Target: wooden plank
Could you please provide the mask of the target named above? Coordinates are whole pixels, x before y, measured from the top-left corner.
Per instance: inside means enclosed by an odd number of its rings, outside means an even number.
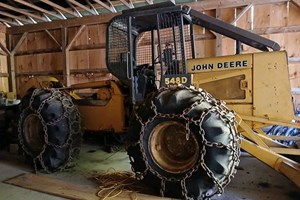
[[[63,62],[63,71],[64,81],[63,81],[66,86],[70,86],[70,61],[69,50],[67,49],[68,43],[68,29],[69,28],[65,27],[61,29],[62,33],[62,44]]]
[[[72,38],[71,39],[67,45],[66,49],[68,52],[74,43],[85,29],[86,29],[86,26],[85,25],[81,25],[79,29],[76,33],[74,37]]]
[[[215,46],[216,44],[215,49],[215,56],[222,56],[223,51],[222,50],[223,46],[222,45],[222,37],[224,37],[220,34],[216,33],[213,33],[216,35]],[[222,10],[220,9],[216,9],[216,13],[215,15],[216,19],[221,19],[222,14]]]
[[[292,3],[299,9],[300,9],[300,0],[291,0]]]
[[[288,24],[288,17],[289,9],[287,5],[287,3],[277,3],[279,4],[274,4],[270,5],[270,12],[271,16],[270,21],[270,25],[273,27],[283,26],[287,26]]]
[[[98,189],[90,186],[77,185],[75,184],[69,183],[56,179],[51,178],[44,176],[40,176],[32,174],[24,174],[22,175],[5,181],[5,183],[25,188],[36,191],[54,195],[66,198],[74,199],[89,200],[97,200],[99,199],[96,195]]]
[[[289,57],[288,60],[289,63],[300,63],[300,57]]]
[[[285,33],[296,32],[300,32],[300,25],[293,25],[295,26],[278,27],[267,27],[259,28],[255,28],[252,32],[259,35],[270,34]]]
[[[0,32],[2,33],[6,33],[6,31],[7,29],[5,25],[0,25]]]
[[[89,67],[89,54],[88,50],[84,50],[80,51],[75,51],[69,52],[70,60],[70,64],[69,62],[70,68],[71,69],[88,69]]]
[[[300,50],[299,45],[300,47],[300,42],[299,33],[288,33],[284,34],[284,35],[286,42],[286,49],[288,53],[288,56],[291,57],[300,57]]]
[[[90,50],[89,53],[89,68],[106,68],[106,64],[105,60],[106,54],[106,50],[104,49],[99,49],[95,50]]]
[[[8,77],[10,75],[8,73],[4,73],[0,72],[0,77]]]
[[[267,27],[271,27],[270,22],[271,14],[270,9],[271,5],[259,5],[254,7],[255,12],[254,19],[254,28],[260,28]]]
[[[295,5],[296,4],[290,3],[289,6],[288,22],[288,25],[299,25],[300,23],[300,8]]]
[[[245,14],[246,13],[254,6],[251,4],[250,4],[248,5],[244,8],[243,9],[234,19],[231,23],[231,24],[236,26],[237,21],[239,21]]]
[[[7,77],[0,77],[0,91],[9,92],[8,79]]]
[[[26,72],[22,72],[16,73],[16,77],[21,77],[36,76],[44,76],[55,75],[59,75],[59,76],[63,75],[63,70],[53,70],[49,71],[44,71]],[[70,70],[70,74],[78,75],[79,74],[83,74],[83,75],[88,73],[99,74],[107,74],[109,73],[108,69],[104,68],[93,68],[89,69],[72,69]],[[1,72],[0,74],[1,76]],[[5,76],[5,73],[4,74]]]
[[[36,191],[58,196],[64,198],[80,200],[99,200],[99,197],[97,195],[99,188],[91,186],[84,185],[80,185],[48,177],[40,175],[31,174],[27,173],[29,174],[24,174],[14,178],[4,181],[5,183],[25,188]],[[159,197],[143,194],[133,192],[123,191],[118,196],[114,197],[114,200],[134,199],[145,200],[172,200],[169,198],[165,198]]]
[[[210,10],[220,8],[218,9],[238,7],[245,6],[249,5],[251,3],[254,5],[270,4],[275,3],[287,2],[290,0],[245,0],[241,1],[233,0],[209,0],[205,1],[199,1],[191,3],[185,4],[192,7],[193,9],[198,10]]]
[[[91,25],[87,27],[88,33],[88,44],[92,45],[95,44],[100,44],[100,34],[99,25]]]

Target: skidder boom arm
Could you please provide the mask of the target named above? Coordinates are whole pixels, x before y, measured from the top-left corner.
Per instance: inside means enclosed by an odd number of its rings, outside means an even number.
[[[241,145],[242,149],[243,149],[263,162],[277,171],[283,174],[293,182],[300,188],[300,164],[282,155],[280,155],[278,151],[283,154],[291,154],[300,155],[300,149],[291,149],[286,146],[276,142],[266,135],[264,133],[261,129],[256,129],[255,132],[251,129],[249,125],[245,122],[241,116],[236,116],[239,124],[239,128],[242,129],[241,134],[246,137],[241,138]],[[262,121],[266,122],[268,121],[264,119],[260,119],[256,117],[251,117],[251,121],[262,122]],[[300,125],[289,123],[283,123],[287,126],[292,126],[296,128],[300,128]],[[271,124],[275,123],[270,121],[269,123]],[[244,119],[247,119],[246,115]]]

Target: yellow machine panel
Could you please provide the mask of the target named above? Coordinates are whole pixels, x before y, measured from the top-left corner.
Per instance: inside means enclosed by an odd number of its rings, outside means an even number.
[[[88,98],[77,99],[75,102],[80,112],[83,124],[83,129],[91,131],[113,131],[117,133],[124,132],[126,129],[125,120],[125,113],[124,96],[121,91],[117,84],[113,81],[100,81],[96,82],[87,83],[72,85],[71,88],[74,89],[78,89],[91,88],[98,89],[94,99],[86,99]]]
[[[285,51],[279,52],[265,52],[230,56],[226,56],[211,58],[188,60],[188,71],[193,74],[193,82],[194,86],[205,89],[215,97],[226,101],[228,106],[239,114],[242,115],[257,117],[273,120],[279,120],[289,122],[294,119],[293,107],[289,81],[288,76],[287,56]],[[253,124],[262,127],[260,123]]]
[[[273,120],[278,120],[291,121],[294,117],[294,111],[292,101],[290,82],[288,78],[289,77],[288,73],[287,58],[286,52],[282,51],[283,52],[275,52],[259,53],[253,54],[253,80],[253,89],[254,93],[253,98],[253,116],[264,117]]]
[[[187,65],[188,73],[193,73],[191,74],[197,73],[201,73],[215,71],[222,71],[227,70],[240,69],[251,68],[252,66],[252,55],[250,54],[241,54],[243,55],[233,56],[226,56],[210,58],[203,58],[193,59],[187,60]]]

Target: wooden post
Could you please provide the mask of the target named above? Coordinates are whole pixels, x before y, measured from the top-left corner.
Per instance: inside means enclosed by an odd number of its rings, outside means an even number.
[[[14,57],[16,53],[27,36],[28,32],[24,32],[18,42],[14,48],[10,51],[6,48],[4,48],[4,51],[9,55],[8,64],[9,82],[9,90],[14,93],[16,94],[17,91],[16,86],[16,77],[15,66],[15,62]],[[9,35],[9,47],[12,48],[11,45],[11,40],[10,36],[12,35]]]
[[[63,81],[66,86],[70,86],[70,63],[69,58],[70,58],[68,49],[67,48],[67,30],[69,30],[65,27],[61,29],[62,33],[62,49],[64,65],[63,68]]]
[[[86,27],[86,25],[81,25],[75,36],[72,39],[68,45],[67,30],[67,28],[62,28],[62,46],[64,57],[64,81],[67,86],[70,86],[70,52],[70,48],[71,48],[73,44],[83,31]]]
[[[216,37],[216,44],[215,55],[217,56],[221,56],[223,52],[222,43],[222,35],[217,33],[215,33]],[[221,9],[216,9],[216,18],[219,19],[221,18]]]

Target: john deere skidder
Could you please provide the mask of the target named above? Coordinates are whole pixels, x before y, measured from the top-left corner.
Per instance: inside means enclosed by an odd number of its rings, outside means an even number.
[[[291,179],[296,184],[300,186],[299,164],[279,154],[290,154],[299,155],[299,150],[282,145],[264,134],[261,128],[268,125],[277,124],[299,128],[299,125],[292,123],[294,117],[288,77],[286,53],[281,51],[277,43],[205,15],[186,6],[176,6],[172,4],[160,4],[126,11],[111,20],[107,29],[107,54],[106,58],[107,68],[119,81],[112,80],[73,85],[69,87],[63,87],[56,79],[42,77],[30,80],[22,89],[23,99],[22,105],[24,109],[19,119],[19,138],[21,146],[27,155],[33,158],[35,165],[49,172],[64,168],[79,152],[80,136],[80,112],[83,129],[92,131],[111,130],[118,133],[127,130],[127,150],[132,168],[138,178],[153,187],[160,195],[178,198],[204,199],[223,192],[224,187],[230,182],[236,171],[235,167],[239,164],[240,147]],[[263,51],[259,53],[207,58],[196,58],[194,28],[195,24],[232,39]],[[98,89],[96,93],[88,98],[83,98],[74,93],[74,90],[86,88]],[[125,126],[129,120],[129,127]],[[281,136],[280,140],[287,139]]]

